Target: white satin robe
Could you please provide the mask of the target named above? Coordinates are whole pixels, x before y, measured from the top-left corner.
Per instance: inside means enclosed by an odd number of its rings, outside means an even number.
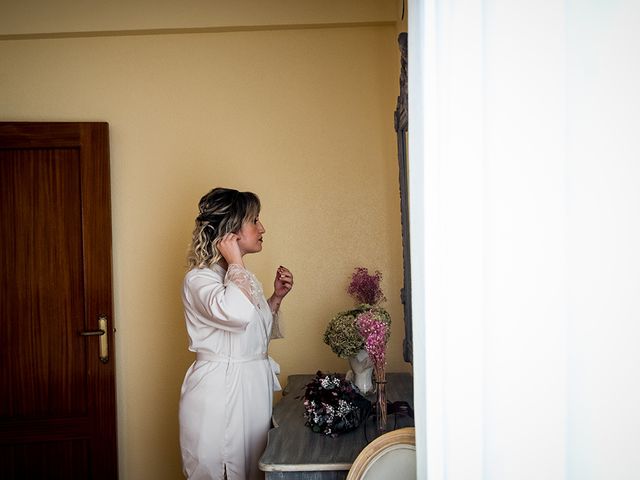
[[[187,371],[182,387],[179,412],[181,449],[184,475],[191,480],[223,480],[226,467],[227,480],[244,480],[263,479],[264,475],[258,470],[258,462],[266,446],[267,435],[271,422],[273,392],[281,389],[276,376],[280,367],[266,355],[274,319],[259,283],[250,271],[232,264],[227,272],[217,264],[210,269],[193,269],[186,274],[183,287],[183,299],[190,350],[196,352],[196,360]]]

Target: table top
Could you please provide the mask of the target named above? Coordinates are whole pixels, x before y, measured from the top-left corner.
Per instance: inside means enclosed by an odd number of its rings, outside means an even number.
[[[272,418],[274,426],[268,433],[268,445],[260,460],[260,469],[266,472],[348,470],[359,453],[367,444],[377,436],[374,416],[370,417],[355,430],[333,437],[314,432],[305,425],[303,399],[306,384],[312,380],[315,375],[309,374],[289,375],[287,386],[284,390],[282,399],[275,405]],[[389,402],[406,401],[413,409],[413,379],[410,373],[387,373],[387,398]],[[390,429],[413,426],[413,419],[407,416],[390,414],[388,424]],[[369,394],[368,399],[375,402],[375,396]]]

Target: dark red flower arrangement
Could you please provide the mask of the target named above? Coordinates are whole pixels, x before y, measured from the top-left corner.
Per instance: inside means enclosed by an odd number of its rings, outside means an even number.
[[[306,385],[304,397],[305,419],[305,425],[309,427],[315,432],[334,437],[340,434],[357,428],[370,410],[372,403],[363,397],[356,386],[339,374],[325,374],[318,371],[313,380]]]

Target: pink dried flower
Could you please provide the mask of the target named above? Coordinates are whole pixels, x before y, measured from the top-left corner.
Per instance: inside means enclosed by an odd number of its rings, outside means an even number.
[[[364,340],[365,348],[373,364],[376,371],[383,371],[385,364],[386,343],[388,338],[388,327],[386,323],[380,321],[372,311],[367,311],[357,316],[356,322],[360,333]]]
[[[346,292],[356,299],[359,303],[371,305],[375,305],[380,302],[386,300],[381,289],[380,284],[382,278],[382,274],[377,269],[373,275],[369,275],[368,269],[364,267],[357,267],[352,275],[351,281]]]

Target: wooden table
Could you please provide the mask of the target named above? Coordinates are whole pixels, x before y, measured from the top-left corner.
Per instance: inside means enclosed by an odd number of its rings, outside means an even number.
[[[302,400],[305,385],[310,382],[314,375],[289,375],[287,386],[284,390],[282,399],[275,405],[272,419],[274,426],[268,434],[268,445],[260,460],[260,469],[265,472],[266,480],[343,480],[356,457],[367,444],[376,437],[375,418],[371,417],[357,429],[334,438],[313,432],[305,424]],[[413,380],[410,373],[387,373],[387,399],[391,402],[404,400],[413,408]],[[405,415],[390,414],[389,419],[389,429],[413,426],[413,419]],[[367,396],[371,401],[375,400],[375,396]]]

